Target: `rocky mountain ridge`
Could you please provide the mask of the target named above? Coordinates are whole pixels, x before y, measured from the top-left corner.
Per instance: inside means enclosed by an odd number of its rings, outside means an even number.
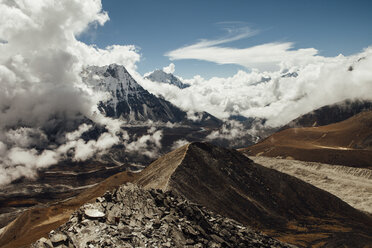
[[[94,90],[110,94],[106,102],[102,102],[99,104],[99,108],[106,116],[118,118],[120,117],[128,121],[148,121],[148,120],[174,123],[184,121],[187,117],[186,113],[169,102],[150,93],[137,83],[125,68],[126,67],[115,64],[101,67],[95,66],[88,67],[82,74],[83,81],[88,85],[92,86]]]
[[[293,177],[257,164],[237,151],[216,146],[206,143],[195,142],[179,148],[155,161],[142,171],[138,173],[122,172],[107,179],[102,183],[83,192],[77,197],[50,206],[31,208],[10,224],[0,236],[0,245],[7,247],[15,247],[14,244],[27,244],[34,241],[67,221],[71,211],[103,194],[106,190],[115,188],[129,181],[149,191],[154,190],[160,193],[176,195],[188,201],[204,207],[217,214],[237,221],[243,225],[251,227],[279,240],[299,246],[304,247],[324,245],[328,247],[364,247],[372,242],[371,216],[357,210],[333,195]],[[93,207],[98,211],[107,214],[103,209]],[[145,233],[134,231],[140,236]]]
[[[235,150],[219,147],[206,143],[195,142],[178,149],[158,159],[142,171],[140,176],[134,182],[148,189],[170,190],[178,193],[190,201],[200,204],[215,212],[256,228],[283,241],[292,240],[292,244],[303,246],[315,245],[324,242],[330,247],[338,247],[339,243],[349,247],[359,247],[372,241],[371,217],[353,208],[338,198],[328,193],[289,175],[259,165]],[[347,237],[351,237],[359,242],[351,242]]]
[[[49,234],[49,239],[42,238],[31,246],[35,248],[66,247],[292,247],[253,230],[237,222],[214,213],[199,205],[193,204],[171,191],[164,192],[160,190],[144,190],[133,184],[126,184],[111,192],[107,192],[101,197],[97,198],[95,202],[84,205],[77,211],[72,214],[68,222]]]
[[[182,81],[171,73],[167,73],[162,70],[155,70],[155,71],[145,77],[145,78],[155,82],[158,82],[173,85],[181,89],[183,89],[191,86],[188,84],[183,83]]]
[[[366,111],[372,110],[372,101],[364,100],[360,100],[347,100],[324,106],[318,109],[316,109],[293,120],[281,128],[280,130],[296,127],[308,127],[323,126],[343,121],[361,112]]]
[[[363,111],[343,121],[323,126],[308,127],[290,128],[280,131],[270,136],[258,143],[240,150],[249,156],[258,155],[272,157],[292,158],[297,160],[317,162],[339,165],[344,165],[349,167],[372,168],[372,128],[372,110],[368,111]]]

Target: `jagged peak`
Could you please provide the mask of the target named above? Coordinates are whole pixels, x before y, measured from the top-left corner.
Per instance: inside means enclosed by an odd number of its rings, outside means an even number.
[[[137,83],[123,65],[113,64],[109,64],[111,65],[99,66],[88,66],[86,69],[87,74],[89,75],[89,74],[101,76],[108,78],[109,77],[119,80],[122,83],[126,81],[131,81],[131,83],[133,83],[137,84]]]
[[[160,70],[158,69],[153,72],[145,77],[145,78],[150,80],[152,81],[174,85],[182,89],[185,88],[189,87],[191,85],[183,83],[180,79],[171,73],[167,73],[162,70]]]

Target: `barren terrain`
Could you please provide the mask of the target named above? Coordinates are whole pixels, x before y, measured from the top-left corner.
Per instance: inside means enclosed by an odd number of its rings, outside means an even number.
[[[364,211],[372,213],[372,170],[360,168],[352,168],[345,166],[324,164],[320,163],[294,160],[271,158],[269,157],[255,157],[251,156],[250,159],[254,160],[257,163],[269,168],[271,168],[296,177],[317,187],[327,191],[343,200],[355,208]]]
[[[23,213],[5,228],[0,236],[0,247],[25,247],[67,221],[70,214],[85,203],[93,201],[107,190],[111,190],[126,182],[133,182],[145,188],[158,189],[177,192],[188,200],[206,207],[218,214],[237,220],[243,224],[254,228],[282,241],[304,247],[326,245],[330,247],[338,247],[342,244],[346,247],[364,247],[371,242],[371,230],[372,217],[368,214],[361,212],[324,190],[315,187],[294,177],[260,165],[255,163],[235,150],[222,148],[206,143],[197,142],[182,147],[156,160],[145,169],[138,173],[122,172],[107,179],[100,184],[86,190],[76,197],[65,201],[33,207]],[[366,192],[362,197],[368,197]],[[349,179],[349,183],[354,179]]]
[[[271,157],[292,158],[297,160],[319,162],[323,163],[344,165],[352,167],[368,168],[372,169],[372,111],[363,112],[344,121],[325,126],[300,128],[291,128],[275,133],[258,144],[239,150],[248,155],[259,155]]]

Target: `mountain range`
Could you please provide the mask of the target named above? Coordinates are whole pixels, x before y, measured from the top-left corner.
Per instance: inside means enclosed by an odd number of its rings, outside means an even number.
[[[185,121],[187,117],[187,114],[169,102],[150,93],[137,83],[124,67],[116,64],[111,64],[111,65],[100,67],[93,66],[86,68],[86,70],[83,74],[83,81],[89,85],[93,85],[93,90],[110,93],[107,102],[99,102],[99,109],[108,117],[122,118],[128,121],[150,121],[172,122],[170,123]]]
[[[169,152],[177,141],[181,140],[182,142],[203,140],[213,131],[217,129],[222,125],[222,121],[206,112],[188,114],[171,103],[150,93],[137,83],[123,66],[112,64],[107,66],[99,67],[94,66],[86,68],[82,73],[83,81],[95,90],[106,94],[108,101],[101,101],[98,106],[100,111],[107,116],[113,118],[120,118],[128,123],[124,128],[129,135],[128,143],[135,142],[142,137],[149,136],[148,130],[152,128],[162,132],[159,149],[152,152],[160,154]],[[112,147],[102,156],[96,156],[84,162],[75,162],[69,158],[44,170],[37,171],[37,180],[26,178],[21,178],[3,187],[0,191],[0,228],[7,224],[21,212],[30,207],[56,200],[74,196],[85,189],[120,171],[127,170],[138,170],[142,168],[154,159],[136,150],[126,150],[123,142]],[[56,118],[54,124],[44,130],[50,140],[60,140],[64,132],[75,130],[83,123],[93,125],[92,129],[82,134],[82,138],[86,141],[98,139],[99,135],[107,131],[104,127],[95,124],[86,117],[82,116],[74,122],[67,122],[62,118]],[[49,145],[42,144],[41,150]],[[147,149],[154,149],[149,145]]]
[[[210,126],[217,127],[221,125],[222,121],[206,112],[195,113],[189,114],[174,105],[160,96],[156,96],[144,89],[141,85],[136,82],[124,66],[114,64],[102,67],[92,66],[88,67],[83,71],[82,76],[83,81],[95,91],[107,94],[107,100],[99,102],[98,107],[103,114],[109,117],[116,118],[120,118],[130,123],[145,123],[149,122],[176,123],[188,125]],[[165,74],[171,76],[175,78],[172,74]]]
[[[372,110],[372,102],[367,100],[358,100],[360,99],[352,100],[348,99],[340,102],[335,103],[331,105],[327,105],[320,108],[312,111],[293,120],[279,129],[282,130],[293,127],[308,127],[323,126],[346,120],[363,111]]]
[[[277,132],[258,143],[252,146],[240,150],[249,155],[289,158],[298,160],[320,162],[330,164],[342,165],[372,169],[372,110],[361,112],[350,118],[343,121],[323,126],[288,128]]]
[[[66,201],[31,209],[22,214],[4,229],[0,237],[0,244],[4,247],[17,247],[39,238],[68,220],[71,214],[86,202],[97,202],[110,201],[107,194],[117,195],[115,190],[111,193],[102,194],[127,182],[131,182],[145,190],[158,190],[155,192],[169,192],[172,197],[178,196],[190,202],[206,208],[217,214],[231,218],[250,228],[262,231],[271,237],[302,247],[316,246],[339,247],[367,247],[372,241],[372,216],[355,209],[338,198],[325,191],[319,189],[294,177],[256,164],[238,151],[215,146],[207,143],[195,142],[182,147],[156,160],[140,173],[134,173],[122,172],[107,179],[98,185],[83,192],[76,197]],[[171,213],[181,213],[175,208],[182,205],[170,202],[165,203],[166,214],[161,215],[161,220]],[[50,233],[49,238],[57,232],[61,232],[68,237],[75,234],[67,228],[62,228]],[[103,210],[95,205],[91,208],[104,212],[103,221],[109,221],[109,209]],[[119,221],[110,225],[124,225],[133,228],[129,221]],[[226,238],[222,233],[215,234],[220,241]],[[124,194],[117,202],[119,204],[126,201]],[[95,219],[83,221],[80,225],[86,225]],[[206,226],[204,232],[212,234]],[[104,199],[95,198],[103,194]],[[134,206],[128,211],[136,211]],[[112,203],[110,209],[115,208]],[[108,231],[101,234],[108,235]]]
[[[236,137],[247,142],[238,150],[232,149],[233,140],[217,138],[208,143],[203,141],[220,130],[229,127],[224,122],[206,112],[196,113],[192,116],[161,97],[153,95],[138,84],[123,66],[113,65],[86,68],[82,73],[83,81],[94,90],[106,94],[106,99],[99,102],[98,108],[106,116],[123,120],[128,124],[125,128],[130,138],[126,142],[135,142],[138,137],[151,134],[149,128],[160,130],[163,134],[158,151],[158,158],[144,156],[137,151],[127,151],[124,142],[109,149],[105,155],[82,162],[62,161],[46,170],[40,170],[36,180],[21,178],[0,190],[0,231],[0,247],[28,247],[32,242],[34,247],[81,247],[89,244],[93,247],[110,246],[137,246],[184,247],[188,246],[203,247],[369,247],[372,242],[372,218],[370,213],[357,210],[344,201],[343,194],[337,197],[328,191],[325,183],[315,185],[312,180],[306,180],[310,170],[301,170],[302,174],[286,173],[285,166],[278,171],[275,166],[263,166],[251,160],[248,156],[264,156],[326,163],[327,168],[332,168],[332,164],[349,167],[360,167],[366,190],[371,185],[370,180],[372,136],[372,105],[370,101],[349,100],[315,110],[294,120],[282,127],[259,130],[256,137],[248,136]],[[156,71],[147,78],[162,83],[172,84],[182,89],[186,87],[177,77],[163,71]],[[235,116],[230,118],[248,129],[255,125],[264,125],[265,120]],[[98,126],[83,135],[87,140],[105,131]],[[90,123],[87,118],[81,117],[78,123],[68,123],[68,129],[82,122]],[[321,175],[325,182],[329,181],[329,171]],[[264,138],[254,145],[252,141],[258,137]],[[58,131],[52,132],[54,136],[58,137]],[[253,160],[265,162],[265,158]],[[100,236],[96,235],[94,230],[99,230]]]

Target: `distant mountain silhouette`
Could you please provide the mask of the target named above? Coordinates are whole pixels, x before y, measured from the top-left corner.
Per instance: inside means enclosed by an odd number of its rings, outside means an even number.
[[[295,119],[280,129],[281,130],[293,127],[307,127],[322,126],[326,125],[331,124],[345,120],[361,112],[368,110],[372,110],[372,101],[362,100],[346,100],[334,104],[325,106],[310,112]]]

